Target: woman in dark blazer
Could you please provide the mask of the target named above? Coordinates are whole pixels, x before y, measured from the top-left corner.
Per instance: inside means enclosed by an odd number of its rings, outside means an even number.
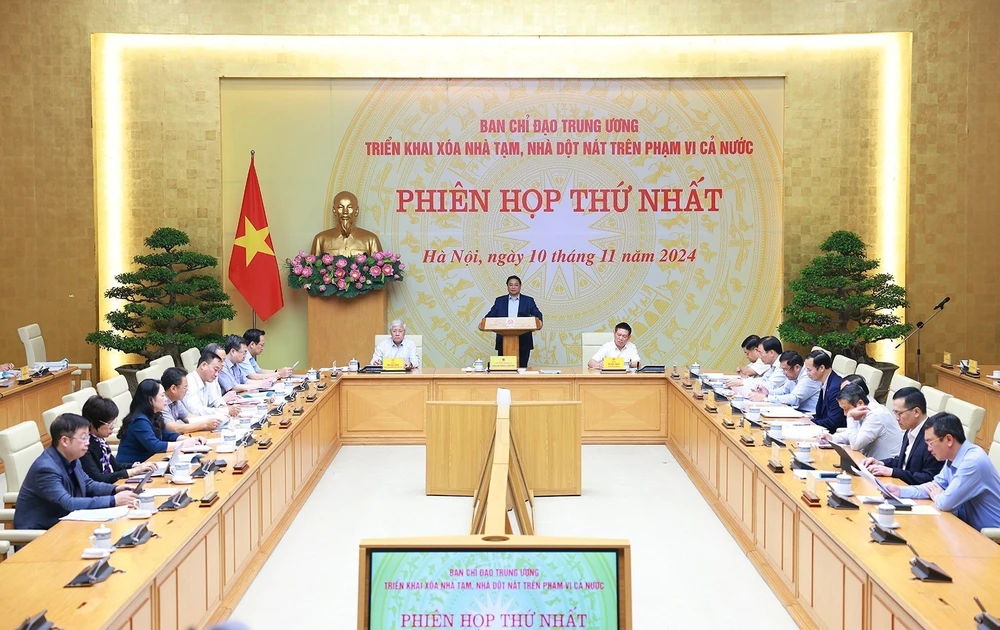
[[[130,407],[130,411],[117,435],[120,439],[118,458],[127,465],[145,461],[156,454],[169,452],[176,448],[191,446],[205,443],[204,439],[200,437],[185,439],[181,435],[168,430],[161,415],[169,402],[160,381],[147,379],[139,383]]]
[[[90,441],[87,452],[81,459],[81,464],[85,473],[93,480],[106,483],[112,483],[156,469],[155,463],[137,464],[130,469],[116,460],[106,440],[113,432],[119,410],[114,400],[94,395],[83,404],[82,415],[90,422]]]

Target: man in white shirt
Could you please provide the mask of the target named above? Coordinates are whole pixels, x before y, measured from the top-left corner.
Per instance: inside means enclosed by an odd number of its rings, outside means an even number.
[[[781,369],[779,359],[782,352],[782,346],[780,340],[773,336],[766,336],[760,340],[756,349],[757,357],[767,367],[759,376],[732,380],[727,383],[725,387],[732,388],[745,386],[765,395],[773,391],[783,391],[787,386],[788,380]]]
[[[804,359],[797,351],[786,351],[779,356],[778,363],[786,380],[784,386],[767,392],[755,391],[749,395],[750,400],[785,404],[807,414],[811,414],[815,412],[821,384],[808,377],[804,367]]]
[[[402,358],[406,368],[418,368],[420,364],[415,345],[411,340],[405,338],[406,331],[405,322],[401,319],[396,319],[390,322],[389,329],[390,339],[385,340],[376,345],[370,364],[375,365],[382,365],[384,358]]]
[[[292,367],[284,367],[277,370],[266,370],[260,367],[255,358],[263,353],[265,345],[265,331],[251,327],[244,333],[243,337],[247,345],[247,351],[243,360],[238,366],[250,380],[275,380],[279,378],[289,378],[292,374]]]
[[[160,379],[169,403],[162,413],[163,420],[168,430],[177,433],[183,434],[201,431],[213,431],[219,426],[221,419],[219,415],[201,416],[192,415],[184,405],[183,400],[188,390],[188,381],[186,372],[182,368],[172,367],[165,370]]]
[[[739,376],[750,377],[755,377],[763,374],[767,367],[760,358],[758,353],[758,349],[760,342],[760,337],[756,335],[750,335],[743,340],[741,346],[743,351],[749,362],[749,364],[738,367],[736,371]]]
[[[614,340],[603,344],[587,364],[592,369],[602,368],[604,358],[622,358],[627,367],[638,368],[640,359],[636,346],[630,341],[632,330],[629,324],[621,322],[615,326]]]
[[[229,400],[224,397],[217,381],[218,375],[222,367],[222,359],[210,347],[206,347],[201,356],[196,370],[187,375],[188,390],[183,399],[184,406],[191,413],[197,416],[218,416],[224,418],[229,415],[235,415],[239,411],[233,406],[230,410],[227,403],[236,398],[235,392],[228,393]]]
[[[879,460],[890,458],[899,451],[903,437],[902,431],[893,414],[881,404],[869,399],[863,379],[861,383],[853,382],[843,386],[837,398],[838,402],[848,419],[848,427],[832,436],[832,441],[848,445],[851,449],[860,451],[863,455]]]

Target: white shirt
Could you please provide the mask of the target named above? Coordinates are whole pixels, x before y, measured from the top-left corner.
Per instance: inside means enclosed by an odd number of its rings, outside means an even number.
[[[631,341],[626,342],[625,346],[620,350],[613,340],[603,344],[591,359],[599,363],[603,362],[603,358],[622,358],[628,367],[633,361],[637,363],[641,360],[636,347]]]
[[[748,378],[744,380],[744,385],[752,389],[758,386],[764,387],[768,392],[781,391],[786,389],[788,381],[780,367],[780,362],[776,359],[771,365],[766,365],[767,369],[756,378]]]
[[[763,374],[769,366],[767,366],[759,357],[754,363],[747,365],[748,368],[753,370],[758,376]]]
[[[833,441],[849,445],[851,449],[860,451],[864,456],[869,457],[882,461],[898,454],[903,435],[893,413],[884,406],[871,398],[868,403],[869,411],[860,423],[847,416],[848,425],[847,429],[834,435]]]
[[[823,384],[808,377],[807,372],[803,366],[795,382],[787,379],[784,389],[770,393],[766,399],[770,402],[775,402],[788,405],[804,413],[814,413],[818,402],[819,392]]]
[[[225,416],[229,414],[225,410],[226,404],[222,397],[222,391],[217,379],[210,383],[204,383],[196,369],[187,375],[188,390],[183,399],[184,405],[191,414],[197,416]]]
[[[415,368],[420,367],[415,344],[410,340],[404,337],[399,345],[396,345],[391,338],[385,340],[381,342],[376,346],[370,363],[375,364],[382,361],[386,358],[401,358]]]

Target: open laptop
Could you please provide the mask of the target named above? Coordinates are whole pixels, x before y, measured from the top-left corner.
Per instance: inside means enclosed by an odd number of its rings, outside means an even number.
[[[163,477],[180,459],[182,453],[180,447],[175,447],[172,452],[171,456],[167,462],[156,462],[157,469],[152,472],[151,477]]]
[[[828,445],[840,456],[840,462],[838,467],[844,472],[848,473],[855,476],[859,476],[861,474],[856,470],[860,465],[855,463],[849,452],[841,445],[831,440]]]

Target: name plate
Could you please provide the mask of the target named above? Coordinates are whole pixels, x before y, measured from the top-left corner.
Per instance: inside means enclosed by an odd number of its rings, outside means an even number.
[[[405,362],[403,358],[397,358],[384,358],[382,366],[384,371],[405,371]]]
[[[514,356],[491,356],[489,359],[489,371],[517,371],[518,367],[518,357]]]
[[[978,362],[979,361],[970,359],[968,365],[969,365],[968,370],[970,373],[977,374],[979,373]]]
[[[607,357],[603,359],[602,369],[606,371],[625,371],[625,366],[624,359],[621,357]]]
[[[952,360],[951,353],[949,352],[944,352],[943,355],[943,362],[942,360],[943,365],[947,366],[951,366],[952,364]]]

